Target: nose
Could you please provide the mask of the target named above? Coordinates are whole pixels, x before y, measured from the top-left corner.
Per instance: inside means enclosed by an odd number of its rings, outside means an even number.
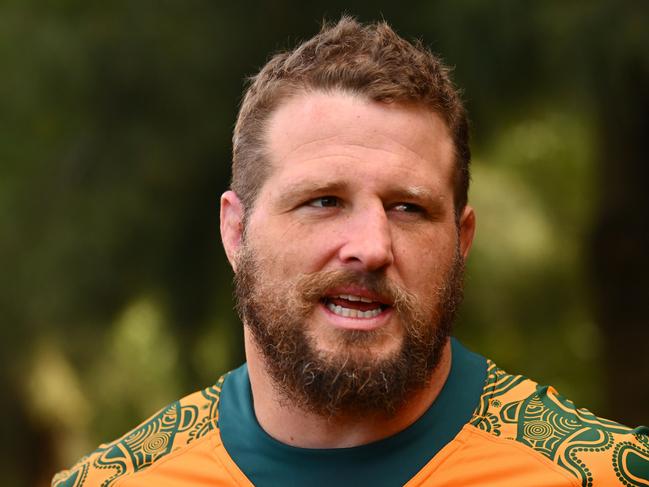
[[[377,207],[355,212],[345,221],[344,241],[339,250],[339,259],[347,265],[363,271],[374,271],[387,267],[392,264],[394,260],[392,235],[388,217],[382,205],[377,205]]]

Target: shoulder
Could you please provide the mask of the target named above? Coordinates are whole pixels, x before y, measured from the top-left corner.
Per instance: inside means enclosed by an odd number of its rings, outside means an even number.
[[[610,485],[630,486],[649,485],[649,429],[645,427],[630,428],[615,422],[598,417],[585,409],[578,408],[569,400],[560,395],[554,388],[540,385],[520,375],[510,375],[488,360],[488,373],[482,395],[470,421],[471,425],[492,435],[523,444],[572,474],[585,486]]]
[[[217,429],[219,399],[224,376],[216,384],[187,396],[166,406],[132,430],[113,442],[101,445],[93,452],[82,458],[72,467],[56,474],[52,480],[52,487],[79,487],[88,485],[100,485],[109,486],[124,477],[145,469],[170,453],[188,447],[198,439]]]

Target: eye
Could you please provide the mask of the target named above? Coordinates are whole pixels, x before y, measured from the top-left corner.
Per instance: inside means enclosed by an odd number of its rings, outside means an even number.
[[[325,196],[313,199],[308,202],[307,205],[308,206],[319,208],[323,208],[336,207],[340,206],[340,202],[339,198],[332,196]]]
[[[425,213],[425,209],[417,204],[409,203],[399,203],[395,205],[394,204],[393,209],[399,212],[410,213]]]

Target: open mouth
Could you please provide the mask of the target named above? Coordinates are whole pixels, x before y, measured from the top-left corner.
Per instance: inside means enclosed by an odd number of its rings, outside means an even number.
[[[355,294],[333,294],[323,297],[321,301],[326,307],[330,311],[334,314],[339,316],[351,318],[366,319],[374,318],[378,316],[391,306],[383,302],[379,298],[363,296]]]

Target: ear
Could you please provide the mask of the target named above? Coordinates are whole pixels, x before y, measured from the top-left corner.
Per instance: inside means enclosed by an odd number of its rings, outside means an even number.
[[[221,197],[220,216],[220,229],[222,241],[227,257],[236,274],[237,256],[242,244],[243,228],[243,205],[236,193],[230,190],[224,193]]]
[[[459,226],[460,249],[463,259],[466,261],[470,251],[475,234],[476,222],[475,212],[473,208],[466,204],[461,216]]]

